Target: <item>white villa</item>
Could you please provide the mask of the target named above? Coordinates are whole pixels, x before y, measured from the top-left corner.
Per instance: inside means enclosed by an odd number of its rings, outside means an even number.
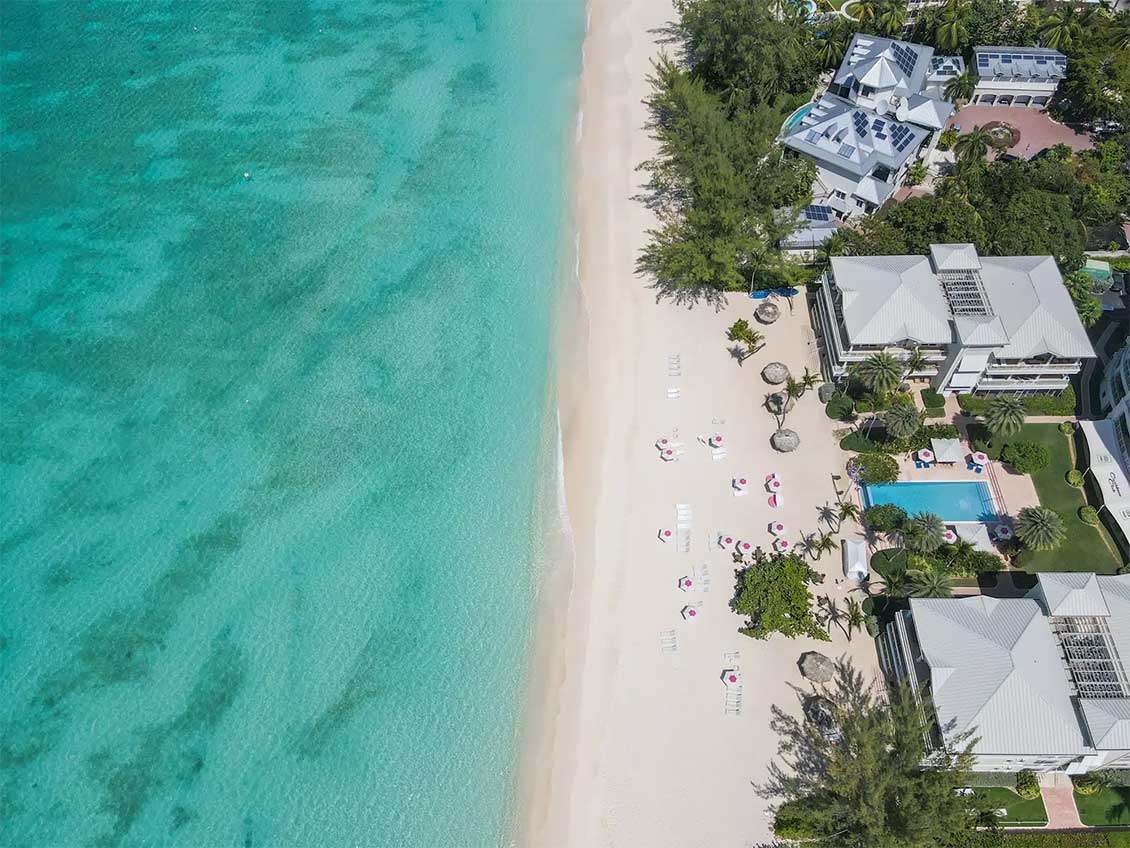
[[[940,97],[947,80],[965,70],[960,57],[936,57],[930,47],[857,33],[827,91],[819,99],[803,108],[785,131],[784,145],[815,160],[818,174],[813,188],[814,204],[831,207],[840,218],[875,211],[893,195],[922,148],[931,146],[953,111],[953,105]]]
[[[1130,575],[1110,576],[1074,573],[1040,573],[1037,586],[1024,598],[999,599],[983,596],[942,599],[910,599],[910,609],[901,611],[878,640],[883,668],[892,679],[908,684],[918,698],[928,697],[934,713],[933,744],[948,744],[956,734],[972,732],[977,740],[973,748],[974,771],[1059,771],[1078,775],[1095,769],[1130,766]]]
[[[988,105],[1006,105],[1045,108],[1053,97],[1061,80],[1067,75],[1067,57],[1057,51],[1039,47],[980,46],[974,48],[975,69],[979,79],[970,103]]]
[[[915,347],[926,357],[928,367],[909,376],[928,378],[939,393],[970,392],[1006,393],[1059,391],[1067,387],[1071,376],[1079,372],[1085,359],[1096,355],[1052,257],[980,257],[972,244],[931,245],[929,256],[878,256],[834,257],[810,303],[825,379],[842,379],[851,365],[884,350],[902,359]]]

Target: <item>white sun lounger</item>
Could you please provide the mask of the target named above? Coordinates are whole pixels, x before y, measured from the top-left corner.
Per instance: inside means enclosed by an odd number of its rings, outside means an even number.
[[[678,647],[676,631],[672,629],[659,631],[659,639],[662,653],[672,653],[677,652]]]
[[[681,397],[681,390],[677,387],[671,387],[667,389],[667,395],[668,399],[677,399]]]
[[[676,549],[681,552],[689,552],[691,545],[691,535],[689,527],[680,527],[676,528]]]
[[[711,450],[712,460],[717,461],[724,460],[727,456],[727,450],[724,446],[723,448],[712,448]]]

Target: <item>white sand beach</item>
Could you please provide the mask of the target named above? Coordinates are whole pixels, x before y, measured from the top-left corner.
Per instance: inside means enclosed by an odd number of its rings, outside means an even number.
[[[638,163],[654,155],[654,143],[644,132],[646,79],[662,28],[675,17],[669,0],[593,0],[582,87],[584,122],[577,166],[581,236],[580,274],[587,316],[567,339],[561,365],[561,412],[565,439],[566,487],[576,544],[575,568],[545,589],[548,609],[537,656],[519,791],[520,819],[515,844],[523,846],[749,846],[769,840],[771,802],[756,791],[777,748],[769,723],[771,704],[798,710],[797,687],[808,688],[796,668],[799,654],[815,647],[834,657],[847,653],[870,672],[876,668],[874,645],[864,632],[850,642],[837,630],[832,644],[779,637],[759,642],[737,633],[741,620],[728,609],[735,581],[730,552],[707,549],[712,531],[723,531],[769,548],[768,522],[782,519],[793,541],[818,528],[816,506],[835,500],[832,473],[842,474],[844,458],[813,391],[802,399],[787,421],[803,440],[799,451],[779,455],[768,445],[775,421],[762,405],[768,387],[759,374],[765,363],[780,359],[798,375],[807,367],[819,371],[803,294],[775,325],[761,328],[768,343],[741,366],[730,353],[724,330],[738,316],[752,320],[755,301],[735,295],[724,308],[662,304],[633,267],[653,215],[639,201]],[[723,653],[740,651],[744,678],[742,715],[724,714]],[[677,502],[693,509],[691,551],[683,554],[656,539],[660,528],[675,528]],[[836,584],[841,562],[838,550],[814,564],[829,576],[816,590],[843,603],[848,587]],[[683,593],[676,581],[706,563],[712,579],[709,593]],[[761,481],[773,470],[784,480],[784,508],[771,510]],[[675,462],[661,463],[654,442],[677,433],[687,452]],[[719,462],[695,438],[723,433],[729,454]],[[734,498],[729,482],[740,473],[751,479],[750,495]],[[675,630],[678,652],[660,651],[660,631]],[[685,622],[679,610],[691,602],[702,602],[701,616]],[[681,354],[682,376],[668,376],[667,356]],[[669,387],[679,387],[681,398],[667,399]]]

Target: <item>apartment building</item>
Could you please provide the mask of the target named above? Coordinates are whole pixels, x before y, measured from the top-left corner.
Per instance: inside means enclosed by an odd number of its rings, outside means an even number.
[[[899,612],[878,641],[881,662],[889,678],[908,685],[918,698],[932,707],[929,733],[934,746],[959,747],[961,735],[971,733],[977,738],[972,750],[974,771],[1061,771],[1070,774],[1130,766],[1130,575],[1110,576],[1071,572],[1039,574],[1037,586],[1024,598],[999,599],[980,595],[966,598],[910,599],[909,609]]]
[[[810,303],[826,380],[842,379],[849,367],[882,350],[904,359],[910,350],[918,349],[927,360],[927,368],[907,375],[929,379],[939,393],[969,392],[1006,393],[1062,391],[1094,351],[1052,257],[980,257],[972,244],[931,245],[929,256],[878,256],[834,257]]]

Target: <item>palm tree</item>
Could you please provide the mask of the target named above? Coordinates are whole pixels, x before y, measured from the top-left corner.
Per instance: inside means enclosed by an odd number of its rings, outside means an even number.
[[[850,643],[853,632],[857,630],[862,630],[865,625],[866,617],[859,602],[853,597],[849,597],[845,599],[845,614],[846,634]]]
[[[1070,48],[1076,40],[1082,36],[1085,23],[1085,19],[1071,4],[1066,4],[1059,7],[1042,21],[1038,32],[1041,43],[1046,47],[1057,50]]]
[[[935,33],[935,41],[939,49],[946,51],[954,51],[968,40],[969,34],[966,24],[967,13],[965,7],[950,4],[938,15]]]
[[[929,553],[937,550],[944,542],[945,527],[940,517],[931,513],[923,512],[914,515],[907,523],[904,533],[904,542],[906,547],[918,553]]]
[[[860,0],[855,4],[856,14],[856,19],[861,22],[867,22],[875,19],[879,8],[879,0]]]
[[[876,23],[881,34],[888,36],[894,36],[900,33],[905,27],[908,16],[908,10],[906,4],[900,0],[881,0],[876,15]]]
[[[954,102],[964,102],[969,100],[973,95],[979,78],[970,68],[947,82],[944,89],[944,95],[947,100]]]
[[[929,361],[919,348],[915,347],[909,353],[904,362],[905,372],[902,379],[905,380],[913,373],[922,371],[929,365]]]
[[[810,390],[823,381],[823,378],[816,374],[812,374],[806,366],[803,376],[799,382],[805,391]]]
[[[993,398],[987,409],[985,417],[987,426],[995,435],[1008,436],[1018,433],[1024,424],[1026,411],[1023,400],[1017,395],[1001,395]]]
[[[727,336],[730,341],[737,342],[745,348],[745,353],[738,358],[742,361],[755,353],[763,346],[764,338],[762,334],[750,326],[746,319],[737,319],[727,331]]]
[[[822,608],[824,623],[827,628],[830,636],[833,623],[838,626],[847,634],[847,631],[844,624],[845,619],[845,615],[835,600],[829,596],[822,596],[819,603]]]
[[[1026,507],[1019,512],[1017,518],[1017,535],[1026,546],[1034,550],[1050,550],[1060,545],[1066,537],[1065,525],[1059,514],[1047,507]]]
[[[988,131],[979,126],[975,126],[971,132],[960,136],[955,143],[954,150],[959,160],[971,162],[983,159],[987,154],[992,142],[992,138]]]
[[[847,35],[844,27],[840,26],[842,19],[837,21],[837,24],[830,27],[816,40],[816,57],[822,68],[833,68],[839,65],[846,51],[848,43]]]
[[[952,596],[952,590],[948,577],[941,571],[930,570],[923,572],[915,572],[910,575],[909,582],[910,596],[917,598],[946,598]]]
[[[912,404],[900,403],[891,407],[883,416],[884,423],[888,433],[897,439],[908,438],[913,435],[921,428],[922,422],[921,414]]]
[[[889,570],[883,577],[883,590],[886,595],[893,599],[906,598],[909,588],[907,574],[904,570]]]
[[[1116,50],[1122,52],[1130,50],[1130,10],[1125,10],[1115,15],[1108,24],[1108,32],[1111,43],[1115,46]]]
[[[850,501],[846,501],[839,504],[837,516],[838,520],[837,529],[837,534],[842,527],[843,522],[847,520],[859,521],[861,514],[860,507],[854,502]]]
[[[881,352],[870,356],[859,364],[856,370],[856,374],[861,381],[874,392],[881,394],[886,394],[894,391],[902,381],[902,370],[901,363],[892,354]]]

